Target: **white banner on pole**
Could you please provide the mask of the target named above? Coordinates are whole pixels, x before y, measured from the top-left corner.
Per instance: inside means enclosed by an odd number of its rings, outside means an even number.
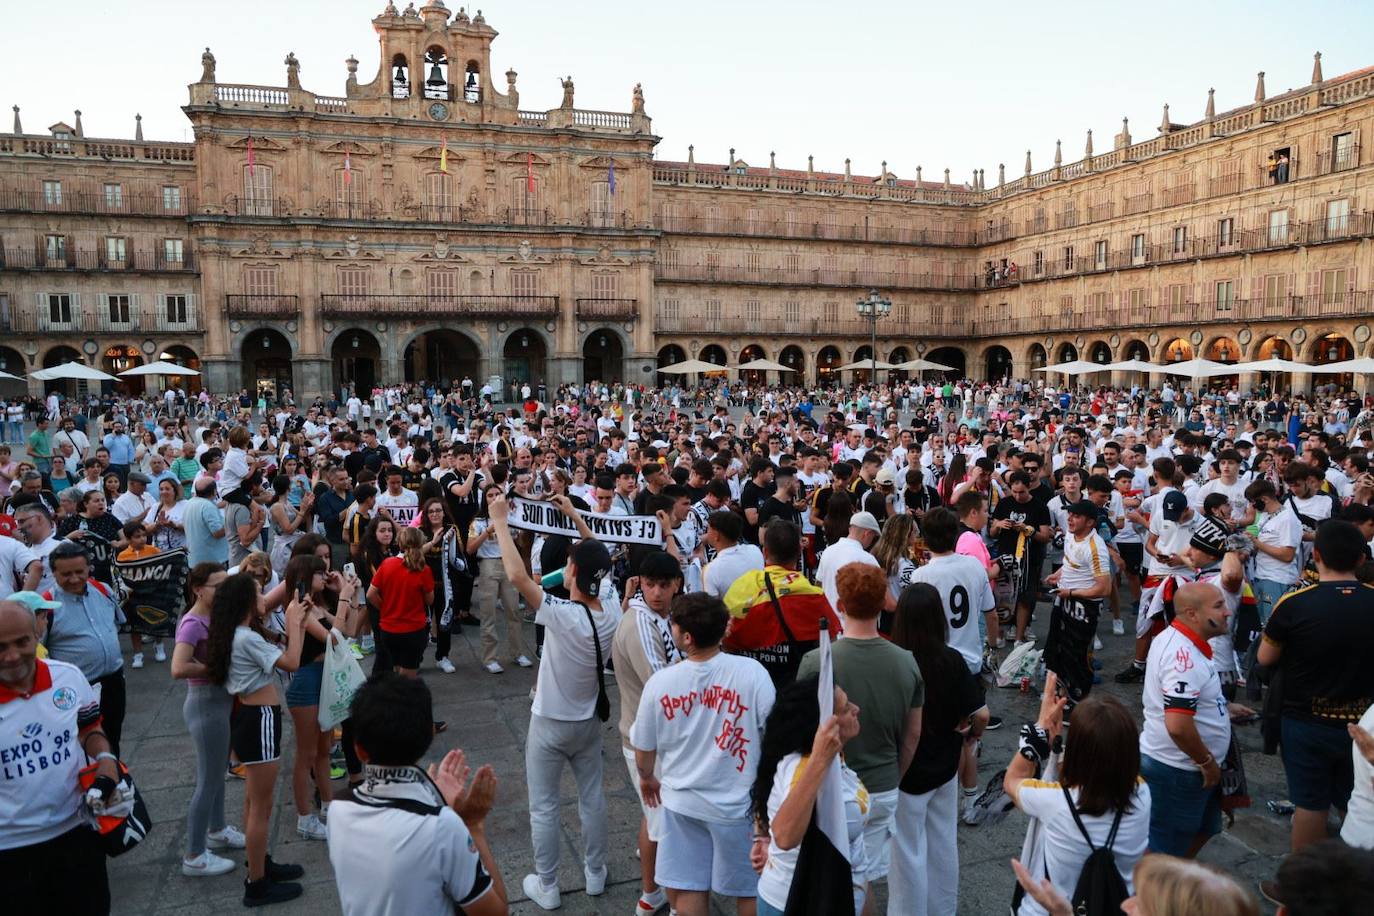
[[[656,516],[626,516],[581,512],[581,517],[597,539],[608,544],[638,544],[661,547],[664,541],[662,528]],[[513,528],[553,535],[563,535],[577,540],[580,535],[573,521],[551,502],[516,498],[510,500],[509,524]]]

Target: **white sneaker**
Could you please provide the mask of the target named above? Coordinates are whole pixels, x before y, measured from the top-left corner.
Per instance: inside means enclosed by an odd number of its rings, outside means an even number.
[[[166,662],[167,656],[163,645],[160,641],[155,644],[154,657],[156,662],[161,663]]]
[[[608,870],[604,865],[598,874],[584,868],[584,874],[586,881],[586,894],[590,896],[598,896],[604,893],[608,874]]]
[[[484,666],[485,670],[492,674],[499,674],[504,672],[504,669],[496,660],[488,663]]]
[[[138,652],[133,654],[130,667],[133,669],[142,669],[144,666],[144,656],[142,652]]]
[[[182,875],[192,877],[208,877],[226,874],[236,869],[236,864],[229,859],[215,855],[207,850],[194,858],[190,859],[183,858],[181,865]]]
[[[521,655],[516,657],[515,661],[518,666],[524,668],[532,667],[533,663],[530,658],[524,655]]]
[[[1103,647],[1101,640],[1095,635],[1093,639],[1093,651],[1101,651]]]
[[[447,674],[451,674],[455,673],[456,669],[452,662],[446,657],[439,660],[436,664],[437,668]]]
[[[660,888],[650,894],[641,894],[636,909],[637,916],[654,916],[667,905],[666,893]]]
[[[297,827],[297,832],[300,837],[307,839],[326,840],[328,835],[327,828],[317,815],[313,814],[298,816]]]
[[[543,909],[548,910],[557,909],[561,904],[561,896],[557,886],[550,888],[545,887],[538,875],[528,874],[523,879],[522,888],[527,897],[534,903]]]
[[[207,833],[206,837],[207,845],[211,848],[232,848],[241,849],[246,848],[246,837],[241,831],[231,825],[227,825],[219,831]]]
[[[1124,635],[1124,622],[1120,619],[1114,619],[1112,622],[1112,631],[1113,635],[1120,636]]]

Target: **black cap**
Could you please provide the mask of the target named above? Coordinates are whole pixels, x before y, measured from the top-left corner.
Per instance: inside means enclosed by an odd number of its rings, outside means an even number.
[[[611,568],[611,560],[609,552],[605,545],[595,540],[590,539],[579,542],[573,549],[569,558],[577,570],[576,583],[580,591],[598,598],[601,581]]]
[[[1090,500],[1083,499],[1069,505],[1065,510],[1067,514],[1078,515],[1095,518],[1099,515],[1099,509],[1097,505]]]

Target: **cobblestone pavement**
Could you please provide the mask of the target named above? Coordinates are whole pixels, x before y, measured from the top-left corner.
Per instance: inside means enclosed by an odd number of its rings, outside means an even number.
[[[171,681],[167,665],[151,662],[146,668],[128,672],[129,706],[123,741],[127,760],[145,795],[156,826],[137,850],[108,864],[116,914],[208,914],[240,911],[242,870],[218,878],[183,878],[178,866],[185,839],[185,812],[194,782],[194,754],[181,715],[184,687]],[[443,675],[428,662],[422,673],[435,693],[436,715],[450,726],[435,742],[429,761],[451,748],[463,748],[473,766],[491,762],[500,778],[497,808],[491,818],[491,840],[517,914],[542,912],[520,893],[521,879],[532,867],[522,762],[534,672],[512,667],[495,677],[480,669],[475,627],[454,639],[455,675]],[[584,895],[574,786],[569,772],[563,783],[563,855],[560,876],[565,914],[633,913],[638,892],[638,864],[635,853],[639,813],[621,756],[614,716],[605,728],[605,787],[610,813],[610,878],[605,895],[595,899]],[[1288,821],[1271,815],[1264,802],[1285,795],[1278,758],[1261,756],[1257,728],[1241,730],[1255,807],[1240,813],[1232,827],[1205,848],[1202,858],[1227,869],[1253,888],[1255,880],[1271,876],[1287,847]],[[1019,853],[1026,821],[1015,812],[997,827],[959,827],[960,914],[1005,913],[1014,882],[1007,859]],[[304,865],[306,893],[298,900],[273,909],[282,914],[338,913],[339,906],[325,843],[296,837],[289,779],[292,739],[289,726],[283,743],[287,751],[275,797],[277,808],[272,824],[272,851],[276,860]],[[1006,718],[1006,725],[986,738],[980,770],[983,781],[1005,766],[1014,750],[1016,729],[1036,712],[1035,697],[995,688],[988,699],[993,712]],[[1130,637],[1113,637],[1104,623],[1104,690],[1118,695],[1133,708],[1139,707],[1139,688],[1117,688],[1109,675],[1125,665],[1131,649]],[[229,778],[226,804],[230,822],[241,826],[242,782]],[[1047,611],[1043,604],[1036,618],[1042,637]],[[885,889],[877,889],[877,902],[885,904]]]

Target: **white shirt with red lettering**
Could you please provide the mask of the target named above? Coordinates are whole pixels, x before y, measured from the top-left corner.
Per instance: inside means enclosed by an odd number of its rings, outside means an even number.
[[[661,795],[663,806],[678,814],[713,822],[727,823],[749,818],[751,789],[758,764],[763,724],[775,700],[774,686],[765,668],[754,659],[720,653],[704,661],[685,660],[653,674],[645,684],[629,741],[635,749],[656,752],[661,773]]]
[[[1149,651],[1143,689],[1144,723],[1139,741],[1141,753],[1169,766],[1190,771],[1196,770],[1196,763],[1178,747],[1168,733],[1165,721],[1166,715],[1187,715],[1193,717],[1198,733],[1211,755],[1218,761],[1224,760],[1230,743],[1231,729],[1227,702],[1221,691],[1221,681],[1212,660],[1211,645],[1176,620],[1155,638]]]

